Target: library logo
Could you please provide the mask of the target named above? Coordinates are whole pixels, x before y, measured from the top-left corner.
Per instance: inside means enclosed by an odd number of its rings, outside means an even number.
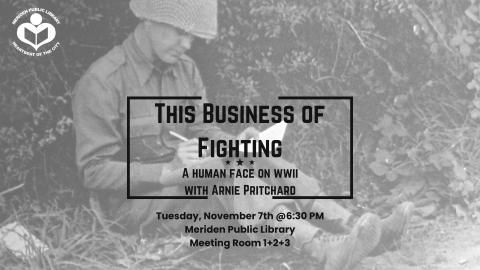
[[[51,12],[45,9],[39,8],[30,8],[19,13],[11,23],[16,27],[16,34],[19,42],[15,41],[11,44],[20,52],[29,56],[41,56],[50,54],[59,47],[60,43],[55,41],[57,33],[55,26],[61,23],[56,16]]]

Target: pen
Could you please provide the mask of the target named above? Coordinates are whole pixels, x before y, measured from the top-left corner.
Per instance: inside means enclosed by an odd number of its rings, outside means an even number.
[[[187,141],[190,140],[185,137],[173,131],[169,131],[169,134],[183,141]]]
[[[189,141],[189,139],[173,131],[169,131],[169,134],[183,141]],[[200,159],[202,158],[197,158]]]

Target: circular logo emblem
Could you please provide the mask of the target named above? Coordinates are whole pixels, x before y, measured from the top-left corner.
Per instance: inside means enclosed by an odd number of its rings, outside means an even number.
[[[30,8],[19,13],[11,23],[16,27],[16,35],[18,40],[15,41],[11,44],[20,52],[29,56],[42,56],[50,54],[58,48],[60,44],[59,42],[55,40],[57,33],[55,26],[60,24],[60,22],[56,16],[51,12],[42,8]]]

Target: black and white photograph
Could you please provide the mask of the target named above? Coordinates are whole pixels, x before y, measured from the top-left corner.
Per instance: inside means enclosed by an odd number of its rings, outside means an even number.
[[[297,270],[480,270],[480,0],[59,0],[0,0],[0,269],[86,269]]]

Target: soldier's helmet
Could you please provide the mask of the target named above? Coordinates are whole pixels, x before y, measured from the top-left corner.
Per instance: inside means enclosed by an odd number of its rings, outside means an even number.
[[[217,34],[217,0],[131,0],[130,7],[134,14],[137,18],[168,24],[180,29],[197,37],[205,39],[213,39]]]

